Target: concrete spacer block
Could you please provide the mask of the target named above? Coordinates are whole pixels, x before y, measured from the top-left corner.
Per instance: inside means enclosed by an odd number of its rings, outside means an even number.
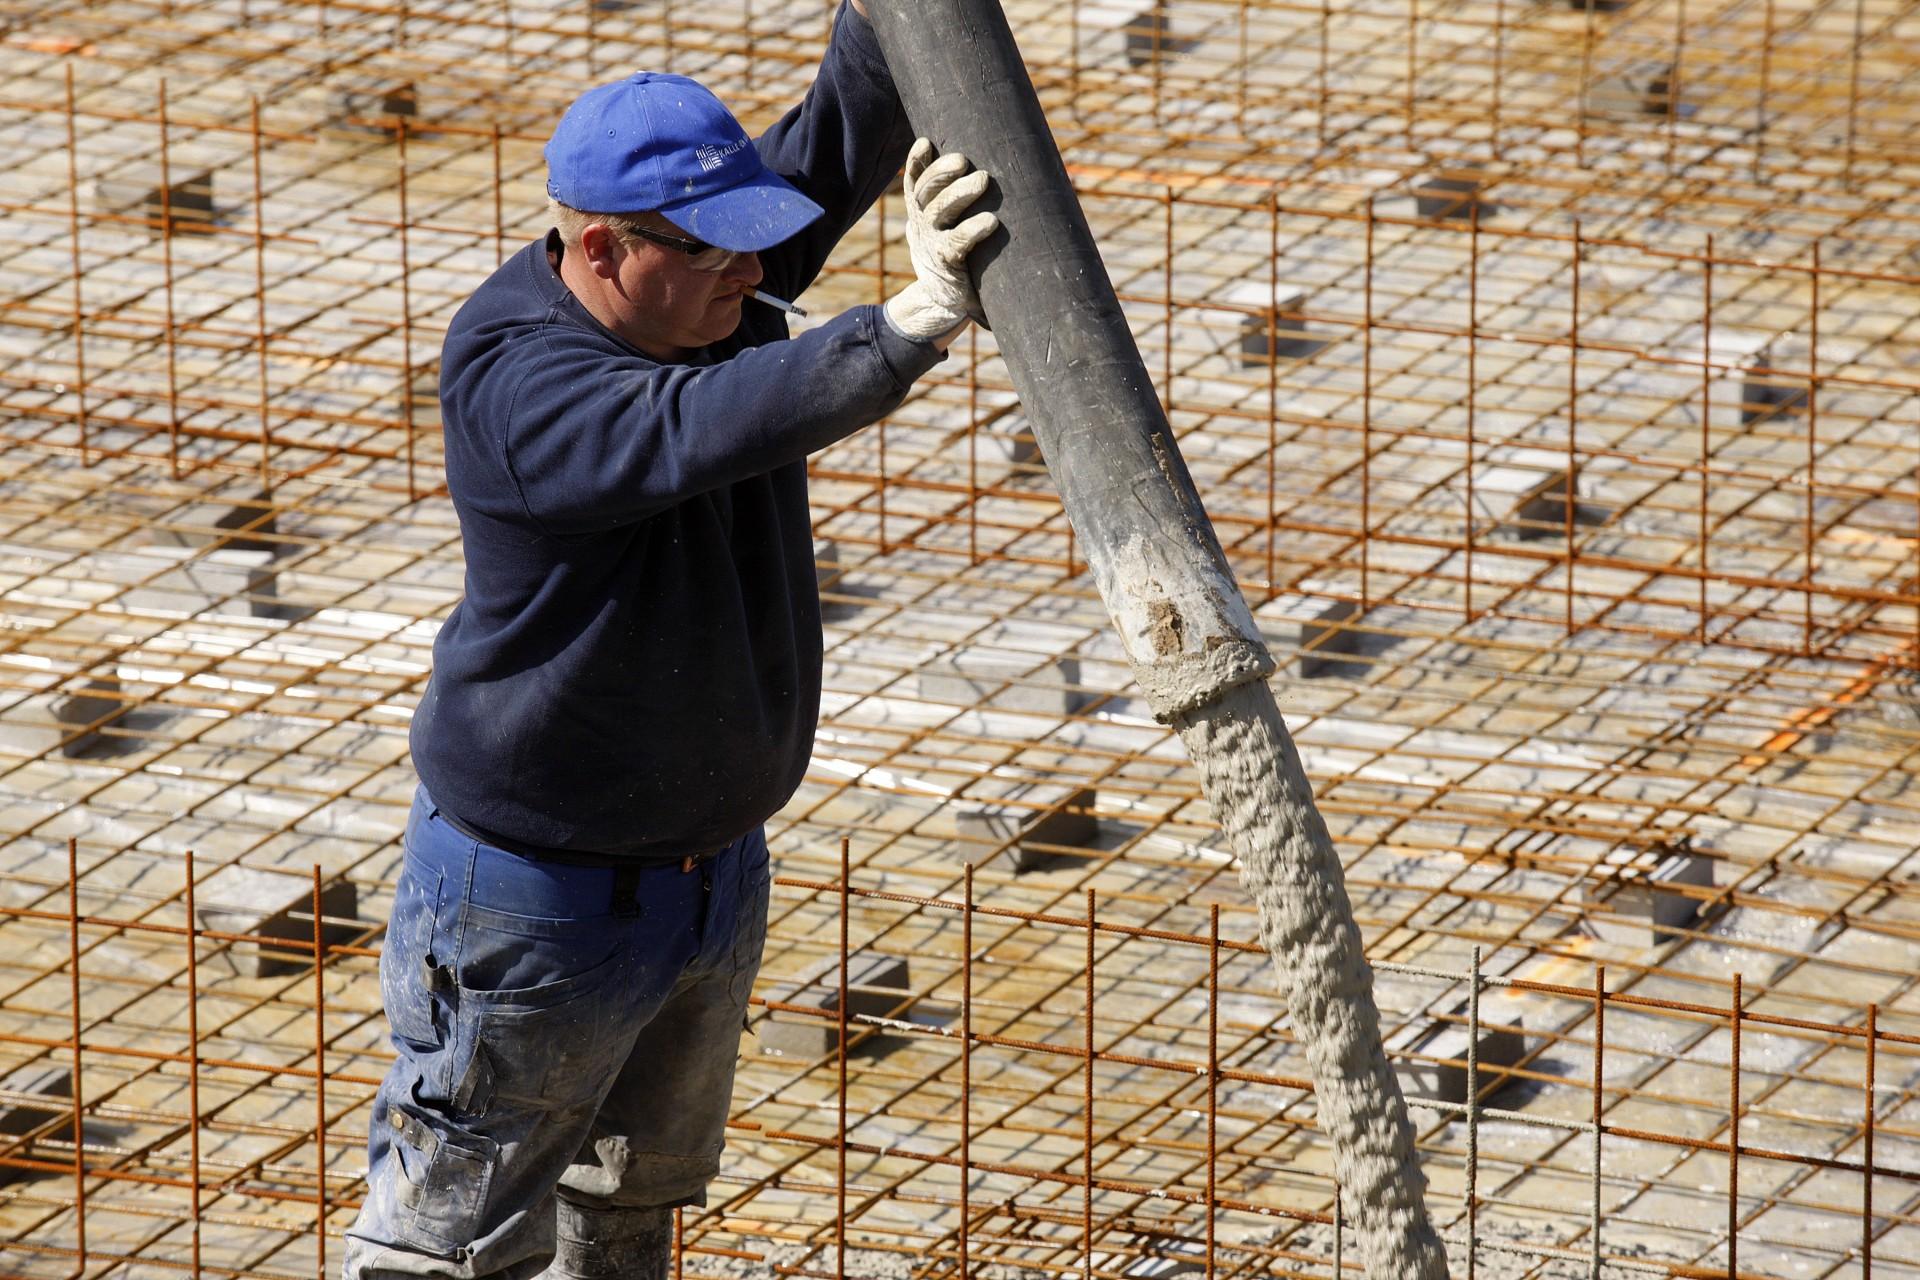
[[[1088,847],[1097,834],[1096,789],[1037,783],[1017,785],[995,799],[968,798],[960,800],[956,819],[960,840],[957,846],[960,861],[979,867],[1004,857],[1016,873],[1040,866],[1051,852],[1034,846]]]
[[[1082,702],[1076,687],[1080,677],[1078,659],[1066,656],[1046,660],[1033,667],[1030,658],[1012,655],[1001,657],[974,653],[952,662],[923,664],[915,673],[916,696],[928,701],[973,706],[984,705],[1003,710],[1025,711],[1063,717],[1071,714]]]
[[[1299,674],[1303,679],[1325,674],[1338,674],[1353,664],[1343,661],[1339,655],[1359,654],[1360,632],[1343,625],[1359,614],[1361,608],[1356,601],[1335,601],[1330,603],[1311,620],[1299,622],[1296,627],[1296,643],[1302,651],[1299,661]]]
[[[113,725],[127,713],[128,705],[120,682],[116,677],[90,678],[83,689],[56,701],[52,709],[55,719],[60,723],[68,725],[89,725],[99,721],[96,729]],[[60,749],[63,756],[72,757],[83,755],[98,741],[96,732],[87,732],[64,744]]]
[[[1500,526],[1502,530],[1527,541],[1565,536],[1568,510],[1568,493],[1571,486],[1573,523],[1579,527],[1599,522],[1599,515],[1581,505],[1578,499],[1578,468],[1572,472],[1573,484],[1569,486],[1569,471],[1564,469],[1549,473],[1523,493],[1506,521]]]
[[[1153,1251],[1130,1261],[1121,1271],[1121,1275],[1132,1280],[1173,1280],[1177,1277],[1205,1272],[1204,1250],[1197,1243],[1175,1240],[1171,1241],[1153,1241],[1145,1246]]]
[[[382,82],[366,80],[337,87],[333,97],[334,114],[348,127],[379,132],[391,131],[393,117],[404,118],[410,123],[418,117],[419,91],[413,82]]]
[[[1657,847],[1618,868],[1604,881],[1583,886],[1582,900],[1605,909],[1587,918],[1592,929],[1603,941],[1646,948],[1657,946],[1678,936],[1676,931],[1690,928],[1698,918],[1699,900],[1675,889],[1679,886],[1713,887],[1712,859],[1693,850],[1690,838],[1683,837],[1669,845]]]
[[[47,1062],[36,1062],[19,1067],[0,1079],[0,1092],[46,1099],[48,1105],[0,1097],[0,1134],[17,1138],[52,1121],[61,1121],[44,1136],[63,1142],[71,1142],[74,1132],[70,1100],[72,1096],[71,1067]],[[0,1185],[37,1175],[38,1171],[0,1165]]]
[[[1782,373],[1768,372],[1778,358],[1770,348],[1758,351],[1743,377],[1741,391],[1741,418],[1743,425],[1782,415],[1803,415],[1807,412],[1808,385],[1806,380]]]
[[[95,211],[101,215],[142,218],[150,235],[199,233],[211,230],[214,215],[213,176],[211,169],[184,173],[172,168],[164,182],[158,163],[138,163],[119,167],[114,174],[96,179],[94,194]]]
[[[1025,418],[1001,418],[975,432],[973,447],[980,462],[996,462],[1011,467],[1028,466],[1042,462],[1042,456]]]
[[[1118,57],[1132,70],[1150,66],[1157,60],[1185,54],[1197,45],[1197,39],[1175,37],[1165,0],[1126,0],[1081,6],[1077,18],[1082,58],[1095,62]]]
[[[259,978],[297,972],[312,965],[312,886],[304,877],[237,866],[221,868],[196,890],[196,913],[201,929],[220,933],[249,935],[253,939],[281,939],[307,944],[302,950],[273,947],[271,942],[239,941],[230,943],[222,953],[231,969],[242,977]],[[347,922],[357,917],[357,889],[351,881],[339,880],[322,885],[321,914],[340,923],[322,922],[322,938],[327,944],[344,943],[359,931]]]
[[[282,546],[273,536],[277,533],[277,515],[270,494],[260,491],[242,499],[194,503],[162,524],[149,528],[149,544],[160,546],[204,547],[217,543],[224,549],[278,553]],[[233,530],[246,530],[242,533],[229,533]]]
[[[276,557],[269,551],[221,547],[194,555],[181,549],[177,568],[156,574],[148,584],[128,590],[120,599],[129,610],[194,614],[207,607],[210,601],[212,614],[263,617],[286,617],[288,607],[277,602],[277,576],[272,566]]]
[[[417,428],[426,428],[440,425],[442,421],[441,405],[439,396],[440,384],[438,363],[412,370],[408,391],[412,423]]]
[[[903,1003],[912,992],[908,959],[859,950],[849,957],[847,974],[849,1038],[853,1035],[851,1019],[859,1017],[905,1017]],[[795,1058],[815,1059],[838,1050],[838,1018],[821,1018],[773,1010],[755,1031],[761,1050]],[[839,1013],[838,963],[833,961],[809,979],[776,987],[768,996],[771,1001],[808,1007],[832,1015]]]
[[[813,554],[816,570],[818,589],[825,591],[840,578],[842,572],[838,547],[832,539],[813,538]]]
[[[1166,0],[1154,0],[1125,30],[1125,55],[1130,68],[1150,67],[1156,60],[1182,55],[1188,52],[1198,43],[1196,39],[1175,37]]]
[[[1640,62],[1613,74],[1598,78],[1589,83],[1583,105],[1584,114],[1623,117],[1647,115],[1662,116],[1668,114],[1672,83],[1672,63]]]
[[[1413,188],[1417,216],[1429,219],[1470,218],[1477,206],[1483,219],[1493,208],[1481,200],[1482,175],[1476,170],[1462,169],[1445,171],[1417,180]]]
[[[1394,1069],[1404,1096],[1464,1104],[1468,1095],[1467,1060],[1470,1029],[1465,1020],[1469,1005],[1463,1001],[1453,1009],[1449,1018],[1437,1019],[1415,1035],[1394,1058]],[[1496,1069],[1517,1066],[1525,1054],[1524,1027],[1520,1024],[1489,1023],[1485,1018],[1486,1002],[1483,997],[1477,1054],[1483,1103],[1490,1096],[1488,1086],[1500,1080]],[[1401,1055],[1422,1055],[1426,1060],[1414,1060]]]
[[[1265,284],[1244,281],[1226,291],[1224,299],[1239,306],[1257,308],[1256,314],[1242,314],[1239,319],[1239,351],[1241,368],[1265,366],[1274,358],[1297,359],[1308,357],[1325,348],[1327,340],[1307,329],[1299,313],[1306,296],[1303,290],[1282,286],[1276,290]],[[1270,300],[1276,313],[1271,341],[1265,312]]]

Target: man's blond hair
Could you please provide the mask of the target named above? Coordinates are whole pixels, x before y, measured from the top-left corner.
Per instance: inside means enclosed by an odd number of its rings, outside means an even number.
[[[645,212],[617,213],[582,211],[564,204],[550,196],[548,202],[550,215],[566,247],[577,248],[586,227],[596,224],[606,225],[625,247],[631,248],[644,239],[635,229],[646,225],[651,230],[661,229],[648,226],[649,220],[657,220],[657,215]]]

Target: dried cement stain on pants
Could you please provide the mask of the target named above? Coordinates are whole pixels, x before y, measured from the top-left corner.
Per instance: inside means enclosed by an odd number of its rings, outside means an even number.
[[[1424,1210],[1424,1183],[1400,1091],[1382,1048],[1371,980],[1339,864],[1293,744],[1266,684],[1255,680],[1174,722],[1200,772],[1203,788],[1240,860],[1242,882],[1258,906],[1262,935],[1309,1062],[1321,1125],[1332,1142],[1337,1173],[1371,1280],[1445,1280],[1446,1253]]]

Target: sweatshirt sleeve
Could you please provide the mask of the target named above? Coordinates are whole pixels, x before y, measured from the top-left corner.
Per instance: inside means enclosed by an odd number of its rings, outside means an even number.
[[[802,232],[761,257],[769,289],[785,297],[795,297],[813,282],[837,243],[897,178],[913,139],[911,126],[870,23],[843,1],[818,75],[802,101],[755,141],[764,163],[822,206],[825,214]]]
[[[548,325],[519,359],[498,444],[508,483],[498,500],[521,507],[492,513],[516,523],[527,519],[546,536],[562,538],[602,531],[639,520],[690,497],[795,462],[876,420],[900,403],[911,383],[941,358],[935,347],[895,335],[874,305],[855,307],[799,338],[748,348],[713,366],[664,365],[622,353],[564,326]]]

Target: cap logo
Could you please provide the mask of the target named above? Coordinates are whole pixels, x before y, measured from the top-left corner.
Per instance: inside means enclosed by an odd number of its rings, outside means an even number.
[[[703,171],[710,172],[720,167],[728,157],[743,149],[747,144],[747,139],[742,137],[726,145],[703,144],[695,148],[695,155]]]

